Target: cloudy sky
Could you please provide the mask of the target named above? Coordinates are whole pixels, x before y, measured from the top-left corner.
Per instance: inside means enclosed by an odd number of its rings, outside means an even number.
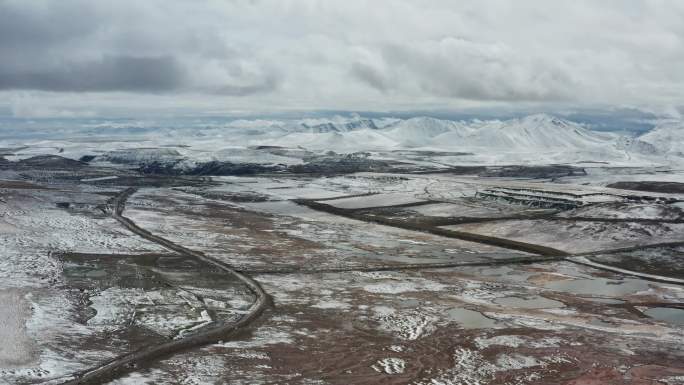
[[[161,0],[0,0],[0,111],[17,116],[73,116],[177,111],[204,113],[228,113],[331,109],[336,110],[387,111],[446,109],[534,107],[549,110],[579,106],[629,106],[676,115],[684,110],[684,1],[588,0],[584,1],[512,0],[507,1],[399,0],[269,0],[207,1]]]

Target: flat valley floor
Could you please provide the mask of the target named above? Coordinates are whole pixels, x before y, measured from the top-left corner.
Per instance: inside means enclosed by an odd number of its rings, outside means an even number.
[[[0,180],[0,384],[348,384],[423,384],[428,385],[531,384],[684,384],[684,193],[649,191],[606,187],[607,180],[648,181],[658,177],[649,169],[589,170],[588,175],[549,179],[532,179],[439,174],[357,173],[331,176],[278,174],[241,177],[146,176],[125,169],[87,166],[65,168],[57,164],[38,167],[3,165]]]

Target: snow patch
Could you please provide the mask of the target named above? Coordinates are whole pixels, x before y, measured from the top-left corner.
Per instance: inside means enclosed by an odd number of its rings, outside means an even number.
[[[491,346],[503,346],[517,348],[522,346],[536,348],[542,348],[559,347],[563,340],[557,337],[550,337],[539,339],[535,339],[523,336],[515,335],[501,335],[488,338],[478,337],[474,341],[477,347],[481,349],[487,348]]]
[[[406,365],[405,360],[398,358],[385,358],[378,361],[374,365],[370,366],[378,373],[393,374],[400,374],[404,373]]]
[[[375,318],[380,324],[381,329],[392,333],[402,339],[407,340],[416,340],[422,336],[430,334],[436,328],[435,324],[438,320],[437,316],[425,312],[424,310],[414,310],[399,312],[395,311],[389,314],[381,314]]]

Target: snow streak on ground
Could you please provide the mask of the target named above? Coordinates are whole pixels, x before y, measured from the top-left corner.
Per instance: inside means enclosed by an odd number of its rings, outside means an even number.
[[[16,367],[28,364],[32,361],[36,351],[35,343],[27,334],[26,325],[27,319],[31,316],[31,311],[27,302],[21,292],[15,289],[0,291],[0,341],[4,341],[0,346],[0,368],[9,368]]]

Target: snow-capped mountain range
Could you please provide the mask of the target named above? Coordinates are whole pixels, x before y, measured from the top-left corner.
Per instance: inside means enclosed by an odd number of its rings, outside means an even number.
[[[462,122],[422,117],[378,123],[370,119],[330,122],[313,126],[302,124],[300,128],[292,124],[280,135],[266,139],[262,137],[253,139],[252,144],[257,143],[288,147],[302,147],[313,150],[330,150],[342,152],[357,151],[379,151],[407,149],[474,153],[479,160],[489,159],[519,161],[526,159],[563,162],[593,161],[624,162],[642,161],[646,163],[658,162],[661,158],[683,157],[681,147],[684,142],[684,126],[675,124],[660,126],[643,136],[634,137],[605,132],[594,131],[581,124],[544,114],[538,114],[516,119]]]
[[[121,161],[121,157],[130,157],[132,161],[178,158],[198,160],[226,160],[287,163],[296,162],[292,157],[254,152],[259,147],[300,149],[296,151],[351,153],[360,151],[389,153],[396,150],[437,151],[445,153],[440,160],[450,164],[572,163],[603,162],[618,165],[684,164],[684,124],[680,122],[667,122],[638,137],[594,131],[584,125],[545,114],[538,114],[521,118],[505,120],[467,121],[442,120],[428,117],[368,119],[360,116],[281,121],[275,120],[236,120],[210,125],[168,128],[156,126],[136,128],[135,132],[111,129],[107,132],[108,142],[100,138],[87,147],[82,139],[73,143],[68,139],[35,141],[35,143],[0,141],[0,147],[27,146],[43,152],[50,148],[59,149],[59,155],[74,158],[84,155],[101,154],[102,160]],[[32,150],[26,149],[22,156],[28,156]]]

